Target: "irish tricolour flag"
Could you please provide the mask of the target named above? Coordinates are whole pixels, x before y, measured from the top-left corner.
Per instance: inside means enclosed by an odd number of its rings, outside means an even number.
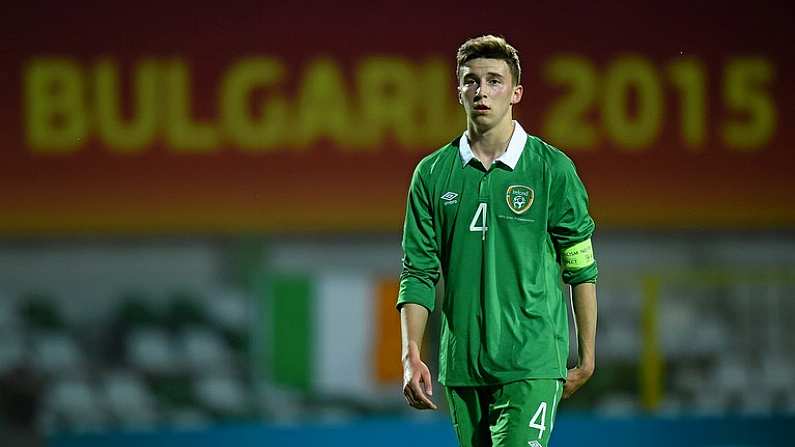
[[[371,396],[387,385],[393,385],[401,380],[399,315],[395,308],[398,285],[397,278],[380,278],[358,272],[326,272],[315,275],[285,274],[272,276],[264,283],[262,319],[265,333],[263,338],[267,372],[275,384],[323,395]]]

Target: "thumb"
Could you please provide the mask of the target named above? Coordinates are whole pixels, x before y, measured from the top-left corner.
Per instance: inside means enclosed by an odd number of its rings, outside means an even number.
[[[422,377],[425,384],[425,391],[428,395],[432,396],[432,384],[430,374],[428,370],[427,369],[423,372]]]

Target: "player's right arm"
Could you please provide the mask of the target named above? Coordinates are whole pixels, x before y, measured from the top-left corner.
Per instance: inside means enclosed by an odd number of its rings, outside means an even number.
[[[430,370],[421,359],[421,346],[429,313],[433,311],[435,303],[435,286],[439,278],[439,254],[433,215],[432,202],[429,192],[422,175],[422,162],[415,170],[408,193],[403,235],[403,262],[397,306],[400,311],[401,327],[403,378],[403,392],[407,402],[414,408],[423,409],[436,409],[436,405],[429,399],[432,391]]]
[[[422,361],[420,356],[422,341],[429,313],[425,307],[417,304],[407,303],[400,307],[402,349],[401,353],[403,368],[403,393],[408,404],[417,409],[437,409],[436,405],[431,401],[432,391],[432,385],[430,371],[426,364]]]

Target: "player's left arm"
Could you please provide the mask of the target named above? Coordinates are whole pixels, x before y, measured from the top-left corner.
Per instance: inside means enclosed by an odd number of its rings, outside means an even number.
[[[561,156],[552,167],[550,191],[550,235],[557,251],[562,269],[562,280],[571,286],[572,298],[578,344],[578,365],[568,371],[562,398],[568,398],[589,380],[595,369],[595,340],[597,315],[596,286],[598,271],[591,240],[595,225],[588,211],[588,196],[572,162],[567,157]]]
[[[576,328],[579,358],[576,367],[568,370],[567,379],[564,385],[563,398],[567,399],[578,389],[588,381],[595,371],[595,345],[597,316],[596,287],[595,283],[586,282],[572,286],[572,297]]]

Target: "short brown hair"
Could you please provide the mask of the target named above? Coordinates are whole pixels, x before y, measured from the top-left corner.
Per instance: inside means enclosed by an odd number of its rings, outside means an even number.
[[[485,35],[478,37],[472,38],[463,43],[458,49],[457,54],[456,76],[459,77],[460,69],[462,65],[471,60],[478,58],[485,58],[505,60],[509,67],[513,78],[514,85],[519,85],[521,76],[521,68],[517,50],[512,46],[502,37],[491,35]]]

